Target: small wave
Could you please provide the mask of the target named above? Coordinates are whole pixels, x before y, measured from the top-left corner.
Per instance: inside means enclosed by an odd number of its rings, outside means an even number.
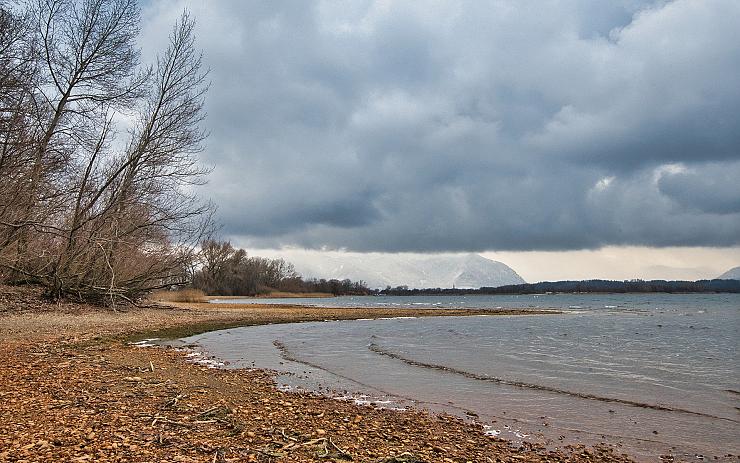
[[[375,400],[379,405],[389,404],[395,404],[401,401],[405,401],[411,403],[420,403],[417,399],[394,393],[389,392],[372,385],[363,382],[304,359],[300,358],[295,354],[282,342],[274,339],[273,344],[280,353],[281,358],[285,360],[305,365],[330,374],[356,384],[368,390],[373,390],[381,393],[386,397],[400,399],[397,401],[391,401]],[[431,401],[425,401],[426,404],[438,406],[461,411],[467,414],[470,410],[448,403],[445,404]],[[404,411],[408,408],[402,407],[395,407],[383,406],[383,408],[398,411]]]
[[[328,369],[315,363],[299,358],[285,346],[285,344],[278,340],[274,340],[273,345],[277,348],[280,353],[281,357],[285,360],[306,365],[307,366],[329,373],[343,379],[354,383],[366,388],[380,392],[387,396],[392,396],[394,395],[376,387],[368,384],[363,383],[355,379],[337,372]],[[403,397],[399,397],[408,400],[413,400]]]
[[[680,408],[675,408],[657,404],[652,404],[617,398],[600,396],[592,394],[571,391],[554,387],[504,379],[470,372],[442,365],[432,364],[419,361],[407,358],[397,353],[392,352],[383,349],[375,343],[371,343],[368,347],[369,350],[377,354],[389,357],[403,362],[409,365],[419,367],[443,371],[476,380],[491,382],[499,384],[566,395],[579,398],[604,402],[617,403],[629,406],[671,412],[688,414],[733,422],[739,422],[730,418],[720,417],[713,415]]]

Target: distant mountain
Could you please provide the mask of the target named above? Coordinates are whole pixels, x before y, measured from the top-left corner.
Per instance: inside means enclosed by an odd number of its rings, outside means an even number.
[[[718,277],[718,279],[729,279],[740,280],[740,266],[739,266],[729,270]]]
[[[493,287],[526,283],[514,270],[503,263],[487,259],[477,254],[425,256],[421,255],[358,254],[336,255],[327,254],[318,256],[314,254],[309,258],[299,258],[291,257],[291,261],[302,275],[309,278],[364,280],[370,288],[384,288],[388,286],[407,286],[411,288],[466,288]]]

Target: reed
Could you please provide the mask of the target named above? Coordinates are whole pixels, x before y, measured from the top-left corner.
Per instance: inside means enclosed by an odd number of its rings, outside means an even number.
[[[150,295],[150,299],[161,302],[175,302],[198,303],[204,303],[208,301],[203,291],[196,289],[188,288],[172,291],[163,290],[154,292]]]

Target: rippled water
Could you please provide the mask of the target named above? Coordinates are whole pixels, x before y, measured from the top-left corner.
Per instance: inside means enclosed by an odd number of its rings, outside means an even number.
[[[667,452],[686,462],[706,458],[736,461],[740,448],[740,377],[737,353],[740,324],[740,295],[650,295],[569,295],[388,298],[340,298],[305,301],[313,305],[356,306],[388,305],[442,307],[548,307],[566,310],[560,315],[486,316],[351,321],[258,326],[209,333],[185,339],[237,367],[254,366],[283,371],[278,380],[283,386],[322,390],[397,407],[413,404],[477,417],[491,433],[515,440],[536,440],[554,446],[575,442],[607,442],[637,458],[652,459]]]

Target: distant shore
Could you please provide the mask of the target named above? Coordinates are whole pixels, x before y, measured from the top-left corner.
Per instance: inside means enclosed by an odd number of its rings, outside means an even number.
[[[423,296],[494,295],[573,294],[652,294],[656,293],[689,294],[740,293],[740,280],[723,280],[719,279],[690,281],[668,280],[634,280],[620,281],[595,279],[591,280],[570,281],[572,280],[507,285],[494,287],[483,287],[476,289],[446,288],[429,288],[411,289],[404,287],[388,288],[375,293],[380,295],[391,296]]]
[[[630,461],[603,447],[586,449],[580,446],[555,452],[530,443],[514,449],[505,441],[484,435],[479,424],[444,415],[432,415],[419,409],[398,413],[307,394],[279,392],[269,372],[257,370],[213,370],[187,362],[185,354],[174,349],[136,347],[130,343],[143,337],[177,337],[223,327],[316,320],[416,316],[542,313],[529,310],[385,309],[335,309],[293,305],[181,304],[112,310],[73,304],[50,304],[25,291],[0,291],[0,399],[0,460],[157,461],[177,458],[181,461],[354,461],[390,463],[451,461],[455,462],[530,461]]]

